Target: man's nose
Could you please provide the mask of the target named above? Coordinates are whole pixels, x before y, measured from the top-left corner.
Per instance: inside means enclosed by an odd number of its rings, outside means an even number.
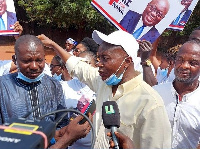
[[[190,68],[190,65],[188,61],[185,61],[181,64],[182,68]]]
[[[31,62],[30,66],[31,67],[29,68],[34,70],[35,68],[35,70],[38,69],[38,64],[34,61],[32,62]]]
[[[103,65],[104,64],[100,61],[99,60],[96,64],[96,67],[102,67]]]

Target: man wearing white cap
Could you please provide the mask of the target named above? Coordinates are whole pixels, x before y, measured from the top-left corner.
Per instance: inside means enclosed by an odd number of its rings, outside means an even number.
[[[118,131],[123,133],[132,139],[135,146],[135,148],[171,148],[171,130],[170,125],[162,99],[155,90],[152,89],[149,85],[144,82],[140,73],[134,70],[134,65],[133,61],[137,56],[137,51],[139,47],[138,43],[132,35],[123,31],[116,31],[108,35],[108,36],[95,30],[92,35],[93,39],[100,45],[98,51],[99,62],[97,65],[99,69],[94,68],[87,64],[81,61],[76,57],[72,56],[54,42],[43,35],[38,36],[43,42],[47,46],[54,48],[57,53],[66,62],[66,66],[70,74],[77,77],[91,88],[97,94],[96,105],[96,113],[93,120],[96,131],[96,139],[95,148],[109,148],[109,138],[105,135],[107,134],[102,122],[101,110],[104,101],[113,100],[117,102],[120,113],[120,126]]]

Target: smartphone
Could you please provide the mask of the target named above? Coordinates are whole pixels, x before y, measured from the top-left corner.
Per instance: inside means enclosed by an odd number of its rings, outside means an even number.
[[[96,110],[96,104],[94,98],[90,103],[89,105],[83,114],[87,115],[85,116],[90,116],[87,114],[91,113],[93,116]],[[78,123],[81,124],[82,124],[86,122],[86,118],[84,118]]]

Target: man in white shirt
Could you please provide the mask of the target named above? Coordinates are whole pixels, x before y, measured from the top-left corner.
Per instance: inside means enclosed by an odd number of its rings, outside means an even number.
[[[43,42],[47,46],[53,47],[63,60],[66,61],[66,66],[70,74],[79,78],[79,80],[87,84],[97,95],[96,102],[96,113],[93,120],[96,131],[96,143],[94,148],[109,148],[109,138],[105,135],[107,134],[102,122],[102,108],[103,102],[110,100],[117,102],[120,113],[120,126],[118,130],[131,138],[136,148],[171,148],[171,130],[170,125],[164,105],[164,104],[160,96],[147,84],[143,80],[142,76],[139,72],[134,70],[134,65],[133,60],[137,57],[137,53],[139,46],[134,37],[130,34],[124,31],[119,30],[107,35],[94,30],[93,34],[93,38],[99,45],[98,54],[99,62],[97,65],[99,69],[94,68],[88,64],[71,55],[54,42],[43,35],[38,36]]]
[[[200,88],[198,79],[200,74],[200,43],[195,40],[185,42],[180,49],[179,49],[175,63],[174,74],[175,72],[175,81],[171,82],[154,86],[154,89],[156,89],[163,99],[167,110],[168,115],[171,125],[173,133],[172,134],[172,148],[196,148],[197,146],[200,134]]]

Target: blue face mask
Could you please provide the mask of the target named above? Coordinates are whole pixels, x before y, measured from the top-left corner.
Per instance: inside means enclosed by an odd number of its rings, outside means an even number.
[[[25,76],[20,72],[18,72],[18,74],[17,78],[18,78],[26,82],[31,83],[36,82],[41,80],[44,75],[43,71],[38,77],[34,78],[36,79],[31,79]]]
[[[157,76],[156,76],[158,83],[160,83],[166,79],[167,79],[168,69],[169,68],[162,69],[159,67],[158,66],[157,72]]]
[[[108,85],[117,85],[122,79],[124,73],[126,69],[124,70],[122,74],[118,77],[116,75],[117,71],[118,72],[122,65],[125,60],[125,58],[115,73],[110,76],[110,77],[105,80],[105,83]]]
[[[165,77],[166,75],[167,77],[168,69],[169,68],[164,68],[166,69],[160,69],[160,72],[161,76]]]
[[[116,74],[112,74],[110,77],[105,80],[105,83],[108,85],[116,85],[120,82],[122,78],[124,73],[123,73],[118,77],[117,78]]]
[[[62,73],[59,75],[58,75],[55,73],[52,77],[57,80],[60,81],[63,79],[60,77],[62,77]]]

